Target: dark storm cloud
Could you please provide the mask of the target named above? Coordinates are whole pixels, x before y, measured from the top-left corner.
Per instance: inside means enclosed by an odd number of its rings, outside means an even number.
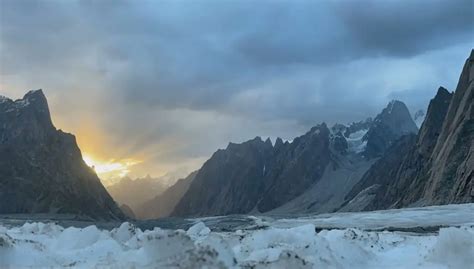
[[[440,1],[434,0],[403,1],[199,1],[61,1],[0,0],[0,87],[12,87],[15,92],[41,87],[57,100],[54,110],[67,119],[90,113],[106,132],[111,133],[110,142],[121,146],[121,154],[125,155],[146,150],[152,151],[157,160],[164,161],[165,157],[204,156],[230,140],[237,141],[260,135],[290,137],[318,122],[346,122],[373,116],[393,97],[407,102],[413,110],[424,107],[440,85],[453,88],[461,66],[473,43],[473,2],[469,0]],[[159,150],[151,144],[175,144],[175,150],[164,147]]]

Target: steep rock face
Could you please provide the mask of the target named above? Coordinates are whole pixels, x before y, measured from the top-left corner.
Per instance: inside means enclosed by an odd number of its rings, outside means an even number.
[[[403,134],[418,131],[406,107],[402,102],[391,102],[377,118],[377,124],[371,119],[348,125],[336,124],[330,130],[324,123],[314,127],[307,133],[294,139],[291,143],[277,139],[274,147],[269,140],[264,142],[260,139],[251,140],[242,144],[230,144],[227,149],[216,152],[210,160],[203,165],[189,189],[171,215],[176,216],[193,216],[239,214],[254,212],[267,212],[277,209],[281,212],[285,210],[293,212],[300,209],[306,212],[325,212],[335,210],[344,202],[344,198],[373,162],[374,158],[365,156],[366,148],[372,140],[383,139],[383,147],[377,148],[377,154],[383,154],[386,148]],[[388,125],[395,130],[389,132],[389,137],[380,137]],[[304,201],[304,209],[297,205],[298,201]],[[337,184],[346,184],[338,189]],[[292,201],[292,206],[283,206]],[[325,190],[335,192],[329,195]],[[296,198],[303,195],[301,199]]]
[[[425,158],[429,158],[433,151],[433,149],[437,142],[439,136],[442,130],[443,124],[450,104],[452,99],[453,94],[446,89],[440,86],[436,95],[430,102],[425,120],[422,126],[418,135],[418,139],[417,144],[420,154]]]
[[[321,177],[326,166],[330,162],[329,139],[329,129],[323,124],[312,128],[309,132],[290,143],[277,139],[274,147],[269,139],[265,142],[258,138],[239,144],[230,143],[226,150],[218,150],[203,166],[196,175],[189,189],[174,210],[172,216],[191,216],[218,215],[247,213],[254,210],[264,212],[282,205],[299,195]]]
[[[0,97],[0,213],[67,213],[81,215],[99,219],[116,219],[125,217],[104,188],[94,171],[85,164],[74,136],[55,129],[52,123],[46,99],[42,90],[28,92],[23,99],[13,101],[5,97]]]
[[[372,167],[363,175],[361,179],[346,196],[346,202],[340,211],[375,210],[381,208],[390,207],[397,202],[401,192],[406,192],[406,187],[404,183],[398,182],[398,186],[394,186],[393,178],[397,178],[403,176],[408,178],[416,174],[419,167],[422,163],[419,158],[408,165],[405,165],[405,157],[414,153],[412,149],[416,142],[416,136],[412,134],[402,137],[389,147],[385,155],[372,165]]]
[[[457,203],[470,202],[474,201],[474,182],[473,180],[474,158],[474,71],[474,49],[467,60],[462,71],[456,90],[451,102],[438,139],[431,156],[432,166],[430,178],[422,198],[431,204]]]
[[[470,57],[466,62],[454,95],[443,88],[439,89],[435,98],[431,100],[425,120],[416,139],[416,143],[402,145],[398,144],[394,145],[394,149],[390,151],[366,173],[360,183],[356,185],[347,197],[346,209],[355,210],[368,210],[403,207],[414,205],[425,205],[474,202],[473,180],[474,156],[473,142],[474,138],[473,107],[473,52]],[[350,206],[357,201],[365,200],[360,196],[364,193],[372,195],[373,200],[363,205]],[[373,190],[371,192],[365,191],[369,189]]]
[[[379,157],[383,155],[386,149],[390,147],[398,138],[404,135],[412,133],[415,134],[419,131],[410,114],[408,109],[404,103],[396,100],[394,100],[376,117],[368,132],[364,137],[364,141],[367,141],[367,146],[365,150],[365,155],[369,158]]]
[[[140,205],[136,211],[137,218],[142,219],[154,219],[166,217],[170,216],[171,213],[187,191],[198,171],[196,171],[185,177],[187,178],[180,179],[173,185],[160,194]]]
[[[262,184],[263,176],[268,161],[273,153],[273,144],[262,141],[260,137],[254,139],[240,144],[230,143],[225,150],[218,150],[202,167],[196,175],[189,189],[174,210],[172,215],[177,216],[189,216],[220,215],[246,213],[253,209],[257,201],[264,190]]]
[[[327,165],[331,160],[329,145],[329,137],[330,131],[324,123],[315,127],[304,135],[295,139],[292,143],[287,144],[274,154],[273,160],[267,166],[264,172],[264,188],[258,203],[257,208],[260,212],[265,212],[280,206],[301,194],[310,186],[321,178]]]

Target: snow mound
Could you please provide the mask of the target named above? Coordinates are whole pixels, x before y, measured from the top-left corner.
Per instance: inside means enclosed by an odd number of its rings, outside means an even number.
[[[445,228],[440,231],[438,239],[433,248],[428,258],[433,261],[445,265],[449,268],[470,268],[474,267],[474,230],[471,228],[464,227],[460,229],[456,228]]]
[[[370,232],[357,229],[324,230],[317,232],[316,226],[310,223],[289,228],[270,227],[259,230],[240,230],[233,232],[212,232],[203,222],[199,222],[187,230],[164,230],[157,228],[153,230],[142,231],[131,224],[125,223],[111,231],[101,230],[94,226],[83,228],[64,228],[50,223],[30,223],[19,227],[7,228],[0,225],[0,268],[49,267],[88,268],[256,268],[468,268],[474,264],[474,227],[457,227],[442,228],[438,234],[415,234],[396,232]]]

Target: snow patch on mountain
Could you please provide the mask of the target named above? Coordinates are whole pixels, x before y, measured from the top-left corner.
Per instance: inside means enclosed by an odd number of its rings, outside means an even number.
[[[348,144],[348,151],[356,153],[360,153],[364,151],[367,145],[367,141],[363,139],[366,134],[368,131],[368,129],[362,129],[364,130],[359,130],[355,132],[350,134],[346,139]]]

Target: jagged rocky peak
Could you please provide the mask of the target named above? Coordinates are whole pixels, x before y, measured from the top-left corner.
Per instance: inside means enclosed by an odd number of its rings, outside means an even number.
[[[20,139],[24,142],[28,142],[37,141],[43,139],[51,133],[56,131],[56,130],[52,123],[48,106],[48,103],[42,90],[37,90],[33,91],[29,91],[23,98],[14,101],[3,96],[2,101],[0,104],[0,121],[5,122],[0,128],[0,142],[3,141]]]
[[[430,101],[428,108],[426,117],[419,132],[418,141],[417,143],[419,147],[419,153],[427,157],[431,154],[434,146],[435,146],[437,139],[441,132],[442,126],[448,110],[450,103],[452,99],[453,93],[450,93],[446,88],[440,87],[437,92],[436,96]]]
[[[46,98],[41,90],[28,92],[22,99],[13,101],[7,98],[2,98],[0,105],[0,187],[0,213],[63,213],[74,214],[101,219],[115,219],[124,217],[122,213],[100,182],[94,171],[85,164],[74,136],[55,129],[52,123]]]
[[[283,140],[279,137],[278,137],[275,142],[275,146],[273,146],[277,149],[279,149],[282,145],[283,147],[284,143]]]
[[[433,167],[431,171],[431,176],[425,192],[425,199],[437,204],[459,202],[474,202],[474,167],[474,82],[474,50],[472,50],[470,56],[466,61],[462,71],[455,91],[450,104],[436,144],[433,150],[431,157],[433,161]]]
[[[334,124],[331,128],[331,132],[335,134],[340,132],[343,133],[347,130],[348,127],[346,125],[338,123]]]
[[[306,134],[317,135],[323,137],[328,137],[330,133],[330,131],[327,126],[324,122],[311,128],[311,130]]]
[[[406,105],[402,102],[398,100],[392,100],[384,110],[379,114],[375,120],[375,125],[380,123],[391,129],[394,132],[404,133],[405,134],[417,132],[418,129],[416,125],[413,121]]]
[[[270,138],[267,138],[265,141],[266,146],[272,146],[273,148],[273,144]]]
[[[474,90],[473,77],[474,54],[471,50],[470,58],[466,61],[457,86],[455,92],[451,93],[444,88],[440,87],[436,95],[430,102],[426,117],[417,137],[410,135],[404,136],[393,144],[384,155],[368,171],[350,193],[347,205],[354,205],[355,200],[363,201],[362,196],[368,199],[364,205],[350,206],[356,210],[371,210],[398,207],[432,205],[456,203],[470,203],[474,202],[474,146]],[[367,196],[367,188],[374,190]]]
[[[339,131],[336,133],[331,135],[331,148],[337,152],[343,154],[347,153],[348,147],[348,143],[346,139],[341,131]]]
[[[378,114],[366,135],[363,137],[367,144],[364,154],[367,158],[381,157],[386,150],[395,141],[402,136],[411,133],[415,134],[418,132],[418,128],[412,118],[408,109],[404,103],[397,100],[392,100],[385,109],[384,108],[380,114]]]
[[[373,123],[373,119],[370,117],[365,120],[357,122],[354,122],[350,124],[349,125],[346,129],[344,133],[345,138],[346,137],[350,137],[353,134],[359,132],[365,132],[371,127]]]

